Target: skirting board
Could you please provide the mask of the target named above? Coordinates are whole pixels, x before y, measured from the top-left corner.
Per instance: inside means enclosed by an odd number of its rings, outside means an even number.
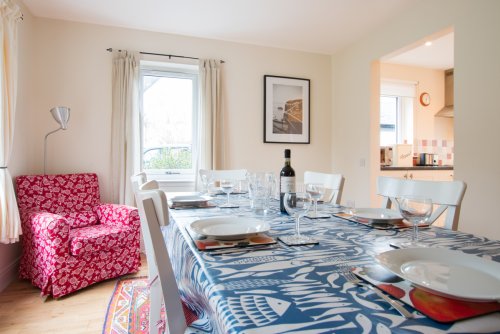
[[[17,279],[18,275],[18,271],[20,259],[20,257],[17,257],[13,262],[4,266],[0,272],[0,292],[1,292],[8,287],[10,283]]]

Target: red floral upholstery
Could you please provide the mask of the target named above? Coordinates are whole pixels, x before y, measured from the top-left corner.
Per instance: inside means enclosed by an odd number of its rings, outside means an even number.
[[[22,245],[23,251],[20,267],[20,277],[31,280],[34,285],[42,289],[41,296],[50,295],[57,298],[97,282],[138,271],[140,265],[139,236],[140,223],[137,209],[129,206],[110,204],[101,204],[97,175],[90,173],[85,174],[43,175],[20,176],[16,178],[18,202],[22,224]]]

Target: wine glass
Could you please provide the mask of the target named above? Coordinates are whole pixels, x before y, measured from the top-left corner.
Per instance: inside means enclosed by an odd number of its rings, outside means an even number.
[[[411,241],[401,244],[407,247],[426,247],[418,242],[418,225],[421,223],[425,223],[429,218],[432,212],[433,203],[431,199],[427,198],[411,196],[403,196],[396,199],[398,204],[400,213],[401,213],[402,217],[409,221],[413,224],[413,231]]]
[[[310,218],[316,218],[325,217],[322,215],[318,215],[317,207],[319,199],[320,200],[321,199],[325,192],[325,188],[323,184],[315,183],[308,183],[306,186],[306,192],[310,194],[312,199],[314,208],[314,212],[308,214],[309,219]]]
[[[306,192],[290,192],[284,194],[284,205],[287,213],[295,218],[295,234],[290,236],[284,236],[279,238],[289,245],[299,245],[306,244],[315,243],[314,239],[307,236],[301,235],[300,230],[300,218],[307,213],[311,205],[312,199],[310,194]]]
[[[225,179],[224,180],[220,180],[220,187],[223,192],[227,194],[227,201],[226,203],[219,206],[219,207],[224,208],[233,208],[238,206],[236,206],[231,204],[230,201],[230,195],[234,188],[235,184],[234,180]]]

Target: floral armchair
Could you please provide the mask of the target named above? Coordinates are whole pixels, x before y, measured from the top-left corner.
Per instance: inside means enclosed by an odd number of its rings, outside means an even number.
[[[55,299],[100,281],[138,271],[140,264],[140,222],[137,209],[129,206],[113,204],[101,204],[97,174],[91,173],[83,174],[43,175],[18,176],[16,179],[18,202],[22,225],[22,256],[20,266],[20,278],[31,280],[32,284],[40,288],[42,296],[52,295]]]

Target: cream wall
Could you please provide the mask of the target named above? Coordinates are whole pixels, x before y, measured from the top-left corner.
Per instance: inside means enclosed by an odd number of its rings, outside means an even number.
[[[380,77],[383,79],[390,79],[417,82],[417,86],[414,116],[414,139],[440,139],[453,140],[453,118],[433,117],[445,105],[444,96],[444,70],[439,70],[410,66],[382,63],[380,65]],[[426,92],[430,94],[431,98],[431,102],[429,106],[422,106],[419,101],[419,97],[422,92]]]
[[[329,171],[331,164],[331,142],[330,138],[331,108],[330,56],[271,48],[149,32],[36,18],[23,6],[24,19],[20,28],[20,45],[18,109],[12,159],[9,168],[13,176],[43,172],[43,140],[46,133],[58,127],[49,112],[53,106],[64,105],[71,108],[71,116],[68,130],[51,135],[48,140],[47,161],[47,173],[96,172],[100,179],[102,200],[108,201],[110,197],[110,143],[112,55],[104,49],[113,48],[221,59],[225,60],[223,67],[223,77],[226,132],[226,157],[225,168],[246,168],[250,170],[269,170],[278,173],[283,164],[283,152],[286,147],[292,149],[292,164],[300,180],[306,168],[321,171]],[[264,74],[305,78],[311,79],[311,145],[263,144],[263,78]],[[15,277],[20,249],[19,244],[0,245],[0,291]]]
[[[500,158],[498,146],[500,142],[498,93],[500,89],[500,45],[497,41],[500,28],[500,2],[493,0],[470,1],[466,0],[445,0],[439,1],[425,0],[390,22],[384,27],[366,36],[363,40],[332,56],[332,98],[333,108],[332,123],[333,141],[332,153],[334,169],[346,175],[346,187],[343,199],[355,198],[357,205],[367,206],[371,204],[370,197],[375,191],[376,174],[379,168],[377,151],[378,147],[378,130],[373,121],[377,106],[372,94],[376,85],[378,59],[437,32],[453,26],[455,34],[455,119],[455,179],[467,181],[468,186],[463,203],[459,229],[500,240],[500,230],[495,218],[491,218],[491,210],[497,206],[500,199]],[[367,159],[367,167],[361,167],[360,159]]]
[[[42,147],[44,134],[57,126],[48,112],[51,107],[57,105],[68,105],[72,112],[68,130],[59,132],[49,137],[47,159],[47,173],[61,173],[85,171],[96,171],[100,177],[101,191],[104,200],[109,199],[110,150],[111,88],[111,53],[104,51],[110,47],[124,49],[224,59],[223,78],[226,132],[225,140],[226,150],[225,168],[246,168],[252,170],[270,170],[278,173],[283,163],[283,149],[292,148],[292,163],[298,174],[308,168],[327,171],[331,162],[329,133],[331,103],[330,60],[328,56],[232,43],[116,28],[43,19],[35,19],[35,51],[31,59],[35,69],[32,78],[36,91],[32,97],[35,108],[27,111],[36,122],[19,125],[24,136],[28,135],[37,157],[33,162],[35,172],[42,172]],[[311,79],[311,145],[263,144],[263,79],[264,73]]]

